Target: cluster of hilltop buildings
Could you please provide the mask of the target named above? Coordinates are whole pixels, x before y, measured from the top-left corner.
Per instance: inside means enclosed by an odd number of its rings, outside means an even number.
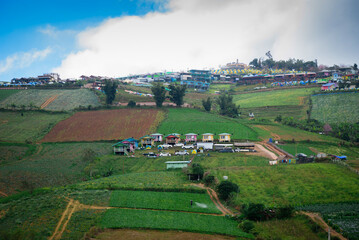
[[[273,69],[258,69],[252,68],[243,63],[239,63],[237,59],[237,62],[228,63],[218,69],[203,70],[193,69],[187,71],[177,72],[161,72],[133,75],[117,78],[111,78],[100,76],[87,76],[83,75],[78,79],[71,79],[61,80],[58,73],[47,73],[37,77],[23,78],[16,78],[12,79],[10,85],[32,85],[58,83],[75,82],[78,80],[84,80],[90,82],[94,82],[100,85],[107,79],[117,80],[125,83],[143,86],[151,86],[151,82],[167,82],[165,83],[177,82],[190,88],[196,89],[198,91],[207,91],[212,83],[235,83],[240,85],[263,84],[267,84],[286,85],[298,82],[304,84],[316,80],[326,78],[335,78],[335,80],[358,80],[358,70],[351,67],[342,67],[335,70],[324,70],[316,72],[307,72],[291,70]]]

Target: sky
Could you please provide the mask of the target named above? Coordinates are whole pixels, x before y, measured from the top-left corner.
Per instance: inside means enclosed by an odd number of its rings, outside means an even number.
[[[185,71],[189,69],[207,69],[216,68],[229,62],[239,61],[247,64],[254,58],[266,58],[265,53],[270,50],[274,60],[285,60],[292,58],[307,60],[318,60],[318,64],[333,65],[352,65],[359,62],[359,26],[359,16],[356,12],[359,8],[359,1],[355,0],[50,0],[0,0],[0,81],[8,81],[13,78],[36,76],[49,72],[59,73],[61,78],[77,78],[82,75],[96,75],[112,77],[118,77],[136,74],[169,71]]]

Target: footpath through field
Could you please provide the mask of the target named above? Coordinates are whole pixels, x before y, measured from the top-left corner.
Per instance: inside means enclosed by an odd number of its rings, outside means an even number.
[[[339,233],[337,232],[328,225],[317,213],[313,213],[309,212],[300,211],[300,215],[301,214],[305,215],[311,218],[311,220],[318,224],[323,230],[327,232],[329,228],[330,230],[330,235],[336,237],[337,237],[342,240],[347,240],[347,238],[346,238]]]
[[[116,208],[123,209],[133,209],[135,208],[119,207],[112,207],[100,206],[86,205],[82,204],[78,201],[73,199],[67,199],[69,200],[68,204],[63,213],[57,225],[53,234],[48,240],[60,240],[65,230],[67,225],[71,218],[74,212],[80,211],[86,209],[100,210],[104,210]],[[211,215],[220,216],[229,215],[233,215],[233,212],[223,206],[219,200],[217,194],[213,189],[204,187],[203,183],[195,185],[206,190],[212,200],[216,206],[223,214],[206,213],[190,212],[187,213],[193,213],[203,215]],[[186,211],[169,210],[147,209],[141,209],[137,208],[135,210],[161,211],[182,212],[188,212]]]
[[[55,100],[56,100],[56,98],[60,95],[55,95],[51,97],[44,102],[40,107],[40,109],[42,109],[46,108],[49,104]]]

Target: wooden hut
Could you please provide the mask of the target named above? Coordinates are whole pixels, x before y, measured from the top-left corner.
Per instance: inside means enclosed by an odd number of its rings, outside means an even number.
[[[154,138],[148,135],[145,136],[141,138],[140,137],[141,143],[141,145],[144,147],[152,147],[154,144]]]
[[[180,139],[177,135],[171,134],[169,135],[168,135],[164,138],[166,138],[166,143],[172,145],[174,145],[178,143]]]

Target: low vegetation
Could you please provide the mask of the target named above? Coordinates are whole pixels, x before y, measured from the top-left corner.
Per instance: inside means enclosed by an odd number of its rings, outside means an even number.
[[[317,212],[321,214],[324,218],[333,228],[339,232],[343,232],[343,235],[349,239],[359,239],[359,202],[354,203],[338,203],[326,204],[310,205],[297,208],[304,211]]]
[[[29,143],[38,141],[45,135],[59,122],[69,117],[69,114],[59,113],[52,114],[43,112],[31,111],[27,111],[23,113],[19,112],[15,112],[3,111],[0,115],[0,141],[5,142],[25,142]]]
[[[21,106],[30,107],[30,105],[37,108],[41,108],[45,110],[54,111],[67,111],[72,110],[80,106],[84,107],[88,107],[90,105],[93,107],[99,106],[100,104],[95,94],[87,89],[63,90],[55,89],[57,90],[35,90],[24,90],[12,95],[8,97],[4,100],[0,102],[0,108],[13,108],[12,105],[15,105],[16,108],[21,108]]]
[[[214,204],[210,198],[208,194],[202,193],[191,193],[169,192],[140,191],[139,191],[113,191],[111,198],[110,205],[114,207],[121,207],[136,208],[149,209],[170,210],[185,211],[192,212],[215,213],[219,214],[221,213]]]
[[[109,209],[105,214],[101,224],[102,227],[111,228],[138,228],[161,229],[167,229],[169,230],[174,229],[193,232],[215,233],[235,236],[242,237],[253,238],[252,234],[244,233],[237,228],[237,222],[227,218],[220,216],[202,215],[193,213],[161,211],[141,210],[119,209]]]
[[[312,96],[313,106],[312,112],[311,116],[321,122],[326,123],[354,123],[358,122],[359,116],[359,109],[356,107],[358,103],[359,96],[359,92],[347,92],[343,93],[319,94]]]
[[[297,88],[281,90],[275,90],[263,92],[240,94],[234,96],[234,102],[244,108],[262,107],[269,106],[274,106],[297,105],[303,105],[305,98],[310,96],[313,92],[319,89],[315,87],[313,88]]]

